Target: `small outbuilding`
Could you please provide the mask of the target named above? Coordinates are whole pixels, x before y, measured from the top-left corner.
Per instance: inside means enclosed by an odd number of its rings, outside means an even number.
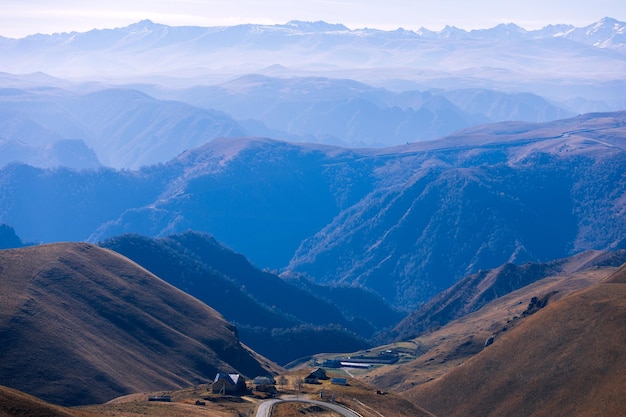
[[[275,386],[275,382],[273,377],[265,376],[258,376],[253,379],[253,385],[255,390],[259,392],[263,392],[273,394],[277,391]]]
[[[319,379],[323,380],[327,380],[329,379],[327,375],[325,370],[321,368],[318,368],[310,374],[315,376]]]
[[[341,363],[339,360],[333,359],[326,359],[322,364],[323,367],[330,368],[339,368],[341,367]]]
[[[321,368],[319,368],[314,371],[304,378],[304,382],[308,384],[318,384],[320,379],[321,380],[325,380],[329,379],[326,374],[325,370]]]
[[[275,383],[274,378],[267,376],[258,376],[253,379],[253,384],[256,385],[270,385]]]
[[[343,386],[347,385],[347,379],[345,378],[335,377],[331,379],[331,384],[336,385],[343,385]]]
[[[304,378],[304,383],[309,384],[319,384],[319,379],[315,376],[312,374],[310,374]]]
[[[171,402],[171,396],[167,395],[157,395],[155,396],[150,396],[147,401]]]

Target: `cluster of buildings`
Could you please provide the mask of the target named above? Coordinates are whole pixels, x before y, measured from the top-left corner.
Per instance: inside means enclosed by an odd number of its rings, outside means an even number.
[[[241,374],[217,373],[211,385],[211,392],[215,394],[230,395],[238,395],[246,393],[247,389],[246,380]],[[329,378],[324,369],[318,368],[304,378],[304,383],[309,384],[319,384],[321,380],[330,380],[331,384],[336,385],[347,385],[346,378],[335,377]],[[269,376],[258,376],[251,381],[256,391],[275,392],[275,379]]]

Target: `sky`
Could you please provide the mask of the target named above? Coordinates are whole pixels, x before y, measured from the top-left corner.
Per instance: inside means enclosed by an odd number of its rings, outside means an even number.
[[[439,30],[448,25],[468,30],[492,27],[500,23],[514,23],[528,30],[538,29],[550,24],[564,23],[579,26],[587,26],[607,16],[626,22],[626,0],[436,0],[231,0],[227,1],[203,0],[111,0],[96,2],[81,0],[0,0],[0,36],[18,38],[37,33],[55,33],[121,27],[146,19],[172,26],[225,26],[246,23],[271,24],[282,24],[292,20],[315,21],[323,20],[329,23],[342,23],[352,29],[364,28],[417,30],[422,27],[432,30]]]

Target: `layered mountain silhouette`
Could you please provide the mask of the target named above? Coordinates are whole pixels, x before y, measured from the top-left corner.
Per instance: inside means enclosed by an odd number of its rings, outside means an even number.
[[[21,239],[15,232],[15,231],[11,226],[4,224],[0,224],[0,249],[7,249],[18,248],[26,245]]]
[[[42,167],[53,167],[62,166],[77,169],[97,168],[102,165],[118,168],[135,168],[167,161],[185,150],[196,147],[218,137],[241,136],[247,132],[227,115],[211,110],[202,109],[179,102],[159,100],[133,89],[100,87],[64,89],[53,87],[35,87],[31,88],[0,88],[0,139],[0,149],[5,151],[0,159],[0,165],[15,161]],[[21,84],[11,80],[9,84]]]
[[[448,27],[439,32],[428,31],[354,29],[322,22],[293,22],[283,25],[241,25],[229,27],[171,27],[145,20],[123,28],[0,39],[0,164],[16,161],[42,167],[67,166],[78,169],[106,166],[133,169],[170,160],[185,150],[196,147],[216,138],[248,135],[356,147],[382,147],[441,137],[460,129],[482,123],[510,120],[533,122],[550,121],[582,113],[625,109],[623,74],[626,70],[624,23],[608,17],[583,28],[557,24],[532,32],[511,24],[471,32]]]
[[[214,310],[158,278],[117,253],[85,243],[60,243],[0,251],[0,275],[3,285],[3,301],[0,307],[0,331],[3,348],[0,352],[0,384],[15,388],[55,404],[68,405],[100,403],[131,392],[181,388],[210,381],[217,372],[238,372],[250,377],[269,372],[269,362],[249,350],[240,343],[235,327]]]
[[[472,125],[508,120],[540,122],[572,116],[570,112],[533,94],[510,94],[486,89],[406,91],[400,93],[346,79],[335,79],[319,77],[302,77],[280,78],[257,75],[248,75],[213,86],[196,86],[181,90],[148,89],[151,94],[180,100],[204,108],[221,110],[235,118],[251,132],[278,139],[315,142],[353,147],[379,147],[437,138]]]
[[[484,89],[411,91],[399,93],[350,80],[315,77],[282,78],[248,75],[214,86],[197,86],[181,89],[167,89],[151,85],[112,88],[98,85],[67,84],[59,80],[44,78],[48,86],[30,85],[28,76],[3,77],[0,73],[0,85],[7,84],[0,92],[0,167],[16,161],[43,168],[68,167],[74,169],[96,169],[103,165],[116,168],[135,168],[169,161],[184,151],[204,144],[219,137],[259,136],[298,142],[312,142],[337,145],[381,147],[437,138],[476,124],[507,120],[541,122],[572,116],[571,112],[534,94],[513,94]]]
[[[94,152],[86,146],[84,142],[80,140],[61,140],[52,142],[46,145],[40,146],[28,145],[18,141],[12,140],[0,140],[0,151],[1,155],[0,165],[3,166],[14,162],[23,163],[33,166],[48,168],[60,167],[60,166],[78,169],[84,169],[97,168],[101,166],[100,162]]]
[[[623,194],[625,189],[624,112],[591,114],[553,122],[534,124],[509,122],[472,128],[443,139],[390,148],[351,150],[320,145],[286,143],[267,139],[220,139],[184,153],[171,162],[134,171],[99,171],[43,170],[14,164],[0,171],[0,220],[12,225],[26,241],[90,240],[95,242],[126,233],[165,236],[190,229],[209,233],[258,267],[283,270],[286,276],[306,274],[314,283],[365,287],[398,307],[412,309],[468,274],[506,263],[544,262],[572,255],[581,251],[624,248]]]

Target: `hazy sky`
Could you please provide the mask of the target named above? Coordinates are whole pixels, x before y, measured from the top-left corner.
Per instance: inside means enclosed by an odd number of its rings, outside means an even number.
[[[46,33],[84,31],[94,28],[111,28],[125,26],[143,19],[174,26],[192,25],[201,26],[231,25],[245,23],[280,24],[290,20],[323,21],[331,23],[342,23],[353,29],[366,27],[384,29],[402,28],[415,30],[424,27],[431,30],[439,30],[448,24],[465,29],[488,28],[500,23],[515,23],[527,29],[536,29],[552,23],[567,23],[584,27],[606,16],[626,21],[626,0],[427,0],[232,0],[226,1],[204,0],[111,0],[96,2],[81,0],[0,0],[0,36],[17,38],[36,33]]]

